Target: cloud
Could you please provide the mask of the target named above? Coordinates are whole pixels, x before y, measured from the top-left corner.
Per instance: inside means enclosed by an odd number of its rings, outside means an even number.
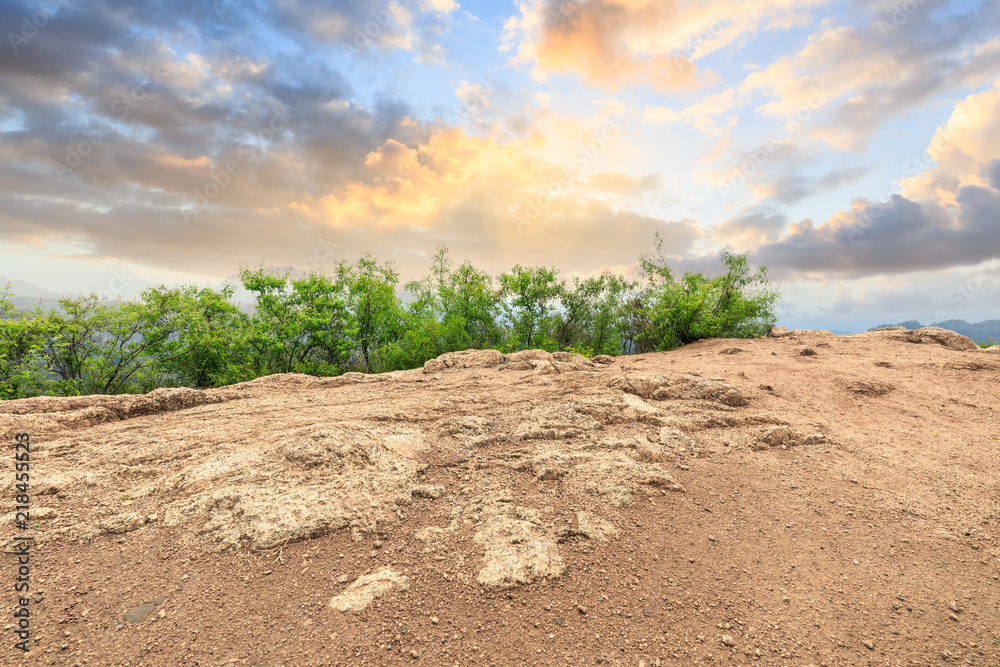
[[[738,250],[744,250],[758,247],[770,240],[776,239],[785,226],[787,221],[783,215],[762,210],[751,210],[739,216],[725,220],[717,225],[713,231],[713,238],[717,243],[731,244]]]
[[[874,203],[858,200],[849,211],[840,211],[818,226],[808,219],[790,225],[789,232],[776,241],[759,247],[754,256],[757,261],[773,267],[780,275],[801,277],[818,275],[856,277],[922,271],[979,264],[1000,252],[1000,225],[996,224],[1000,203],[1000,192],[976,186],[963,186],[955,196],[960,210],[954,215],[933,202],[915,202],[895,194],[886,203]]]
[[[660,176],[653,174],[640,177],[618,172],[596,172],[587,177],[585,186],[588,190],[607,193],[620,196],[639,195],[658,189],[662,187],[662,180]]]
[[[858,197],[848,211],[840,211],[818,226],[807,220],[792,224],[787,235],[758,249],[756,254],[789,275],[815,275],[823,273],[846,276],[882,275],[977,265],[1000,254],[1000,180],[997,176],[1000,148],[1000,79],[990,89],[970,95],[956,105],[948,121],[938,128],[926,151],[937,163],[931,168],[901,180],[901,194],[893,194],[886,202],[873,202]]]
[[[249,4],[210,20],[204,7],[164,14],[157,6],[87,3],[59,12],[18,57],[5,50],[0,58],[0,120],[18,119],[20,126],[4,133],[0,148],[0,238],[5,245],[43,252],[54,245],[87,260],[113,260],[195,273],[229,275],[239,262],[301,265],[321,248],[334,247],[341,258],[372,249],[418,275],[425,270],[423,252],[439,240],[502,271],[513,254],[521,261],[590,269],[608,262],[629,263],[659,229],[681,253],[702,236],[695,222],[665,220],[617,209],[586,194],[587,181],[627,196],[655,189],[657,177],[620,174],[610,169],[622,130],[609,115],[621,106],[607,101],[599,114],[571,119],[530,105],[528,92],[516,93],[490,82],[463,82],[457,93],[468,128],[419,120],[405,101],[379,97],[370,104],[360,104],[350,82],[315,46],[325,40],[352,43],[350,26],[369,19],[376,3],[308,5],[292,1],[272,5]],[[272,18],[274,31],[296,31],[296,43],[314,45],[316,53],[270,48],[246,49],[238,24]],[[541,212],[519,228],[511,216],[540,197],[547,197]],[[545,189],[569,169],[573,178],[558,192]],[[452,15],[455,7],[439,2],[426,5],[436,15]],[[374,50],[401,48],[390,30]],[[19,19],[26,6],[3,6],[6,18]]]
[[[697,60],[760,30],[783,29],[802,24],[809,19],[805,9],[822,3],[784,0],[734,4],[726,0],[692,3],[656,0],[529,0],[519,5],[520,13],[510,18],[505,26],[502,50],[512,53],[514,63],[533,63],[535,76],[542,79],[549,73],[576,73],[582,75],[586,83],[608,89],[634,85],[649,86],[659,91],[699,88],[714,81],[715,75],[698,67]]]
[[[776,121],[776,130],[800,139],[819,140],[841,150],[859,151],[882,125],[926,103],[937,95],[976,88],[992,80],[1000,68],[1000,39],[995,36],[1000,23],[1000,5],[984,1],[977,9],[960,14],[944,3],[927,3],[895,24],[886,22],[899,7],[869,6],[870,19],[858,25],[840,25],[826,20],[799,51],[781,56],[765,68],[750,73],[744,81],[712,96],[712,105],[702,101],[676,113],[707,133],[717,132],[714,116],[736,113],[739,109],[762,98],[755,111]]]

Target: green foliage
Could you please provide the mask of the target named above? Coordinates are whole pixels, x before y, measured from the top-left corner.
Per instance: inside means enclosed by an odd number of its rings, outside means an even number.
[[[600,276],[583,279],[575,277],[572,291],[564,286],[561,293],[561,308],[555,316],[553,324],[555,339],[560,347],[567,350],[585,349],[593,351],[588,357],[598,354],[617,354],[622,347],[626,294],[635,287],[622,276],[606,273]]]
[[[10,299],[10,285],[6,285],[0,296],[0,400],[35,396],[46,392],[50,382],[44,355],[45,344],[49,334],[49,323],[46,316],[36,307],[35,311],[30,313],[17,313]]]
[[[992,337],[988,337],[988,338],[977,343],[979,347],[984,349],[998,344],[997,340]]]
[[[670,349],[704,337],[746,337],[763,335],[773,324],[777,292],[768,284],[765,270],[750,268],[746,254],[722,253],[726,272],[713,278],[690,272],[677,280],[662,258],[662,239],[656,237],[655,254],[640,256],[643,281],[638,283],[611,273],[565,282],[554,268],[516,266],[496,279],[467,261],[455,267],[443,244],[436,249],[428,276],[405,285],[410,297],[405,305],[397,294],[399,275],[391,263],[380,264],[366,252],[353,264],[341,260],[332,276],[313,274],[298,278],[245,268],[240,271],[241,286],[255,299],[250,313],[233,304],[234,287],[214,289],[193,286],[149,288],[134,301],[107,302],[92,295],[60,300],[58,308],[17,313],[11,302],[9,285],[0,295],[0,400],[38,395],[143,392],[161,386],[219,386],[274,373],[340,374],[350,370],[376,372],[417,367],[442,353],[472,348],[568,350],[589,357]]]
[[[263,269],[251,270],[245,268],[240,271],[241,283],[255,298],[255,309],[252,315],[239,317],[242,326],[236,327],[236,354],[232,355],[226,371],[230,379],[242,379],[274,373],[305,373],[317,375],[334,375],[340,373],[350,360],[353,339],[357,334],[357,328],[347,308],[347,290],[343,284],[333,282],[330,278],[317,274],[295,279],[266,273]]]
[[[763,336],[776,322],[774,307],[780,294],[769,285],[765,268],[752,269],[748,262],[748,253],[736,254],[727,249],[720,255],[727,272],[714,278],[708,278],[699,273],[687,273],[677,281],[662,260],[658,262],[651,256],[642,256],[642,267],[648,286],[633,302],[629,316],[635,328],[634,338],[638,351],[653,350],[668,350],[704,338],[739,338]],[[657,235],[655,247],[658,252],[662,250],[662,239]]]
[[[551,334],[556,299],[564,293],[564,284],[557,280],[557,269],[543,267],[525,268],[516,264],[510,272],[499,275],[505,316],[510,326],[509,337],[512,344],[521,349],[529,349],[535,347],[543,349],[557,345]]]
[[[389,357],[393,356],[388,347],[402,335],[405,322],[403,305],[395,290],[399,280],[398,273],[390,261],[380,266],[370,254],[364,253],[354,266],[342,261],[337,268],[338,284],[344,289],[352,323],[352,337],[364,368],[369,373],[390,370],[392,365]]]
[[[220,291],[192,286],[173,288],[160,286],[143,291],[141,299],[150,311],[163,313],[162,326],[166,328],[167,336],[158,336],[148,352],[156,359],[156,368],[172,382],[183,386],[206,387],[248,379],[251,375],[238,372],[233,362],[235,357],[246,356],[246,326],[238,308],[230,302],[235,289],[227,285]]]

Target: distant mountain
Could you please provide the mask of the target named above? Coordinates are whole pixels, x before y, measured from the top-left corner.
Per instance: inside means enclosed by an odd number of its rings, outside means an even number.
[[[887,324],[874,327],[870,330],[887,326],[904,326],[908,329],[916,329],[925,326],[939,327],[953,331],[979,342],[985,341],[989,339],[996,341],[1000,340],[1000,319],[988,320],[976,323],[971,323],[960,319],[956,320],[952,319],[926,325],[914,320],[906,321],[893,325]]]
[[[10,292],[13,296],[10,300],[18,310],[30,310],[40,303],[44,309],[55,304],[58,299],[65,295],[49,291],[22,280],[12,279],[0,276],[0,293],[2,293],[5,286],[10,284]]]

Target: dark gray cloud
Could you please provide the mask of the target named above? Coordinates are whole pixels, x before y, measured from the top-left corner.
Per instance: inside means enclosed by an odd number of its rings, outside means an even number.
[[[978,264],[1000,253],[1000,228],[997,213],[1000,208],[1000,193],[995,189],[964,185],[955,195],[959,206],[957,217],[940,205],[929,202],[916,202],[894,194],[888,202],[869,204],[835,216],[818,226],[807,220],[791,225],[790,232],[777,241],[760,247],[754,252],[754,259],[771,267],[781,276],[834,276],[855,277],[923,271]]]
[[[984,169],[985,175],[994,189],[1000,190],[1000,158],[991,161]]]

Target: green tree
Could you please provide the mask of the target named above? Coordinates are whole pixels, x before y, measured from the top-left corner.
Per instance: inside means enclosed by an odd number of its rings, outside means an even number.
[[[449,274],[445,285],[442,290],[444,336],[446,340],[446,346],[451,350],[462,350],[472,348],[482,349],[491,345],[499,345],[502,339],[500,328],[497,322],[500,312],[501,297],[498,291],[493,289],[491,276],[466,261]]]
[[[623,277],[606,272],[602,275],[583,279],[575,277],[572,289],[564,288],[560,298],[560,308],[554,319],[555,339],[561,348],[587,351],[593,354],[620,354],[622,343],[622,321],[624,316],[625,296],[632,285]]]
[[[50,322],[47,314],[42,312],[38,306],[31,312],[18,312],[11,301],[12,296],[9,283],[0,294],[0,400],[22,398],[51,393],[63,393],[53,380],[44,355],[45,344],[50,334]]]
[[[246,318],[245,340],[252,352],[253,361],[237,356],[235,367],[243,375],[296,372],[329,375],[340,373],[347,362],[355,329],[348,312],[343,288],[324,275],[314,274],[291,280],[288,275],[273,275],[261,268],[254,270],[243,268],[240,273],[243,286],[256,297],[254,314]]]
[[[171,315],[141,302],[113,303],[92,295],[59,299],[59,309],[49,312],[50,332],[45,351],[49,367],[72,391],[82,394],[112,394],[148,391],[163,384],[163,378],[157,373],[151,353],[174,333],[169,321]]]
[[[158,342],[149,349],[149,354],[154,357],[157,368],[174,383],[196,387],[215,386],[229,382],[249,379],[253,375],[238,370],[247,365],[248,347],[246,343],[245,319],[231,300],[235,289],[227,284],[221,291],[191,285],[173,288],[161,285],[144,291],[141,297],[149,312],[162,313],[162,326],[169,327],[169,335],[155,338]]]
[[[700,273],[689,272],[677,281],[662,259],[662,238],[657,234],[654,246],[659,256],[643,255],[640,262],[648,285],[637,298],[640,312],[632,313],[634,320],[641,323],[636,339],[639,348],[645,350],[668,350],[702,338],[715,337],[747,337],[762,336],[773,326],[776,319],[774,309],[779,293],[769,284],[765,267],[754,269],[748,263],[748,253],[736,254],[727,249],[720,255],[727,272],[714,278],[708,278]]]
[[[353,321],[355,346],[360,352],[361,361],[366,372],[374,372],[381,360],[376,358],[380,350],[400,338],[405,322],[403,305],[395,291],[400,277],[391,261],[381,265],[368,253],[363,253],[354,266],[342,261],[338,266],[337,274],[339,283],[346,292],[347,305]]]
[[[555,301],[563,293],[564,284],[557,279],[557,269],[542,267],[525,268],[515,264],[510,273],[501,274],[499,278],[506,317],[510,327],[510,342],[514,347],[525,349],[538,345],[545,347],[555,347],[555,342],[551,337],[552,314],[555,307]]]

